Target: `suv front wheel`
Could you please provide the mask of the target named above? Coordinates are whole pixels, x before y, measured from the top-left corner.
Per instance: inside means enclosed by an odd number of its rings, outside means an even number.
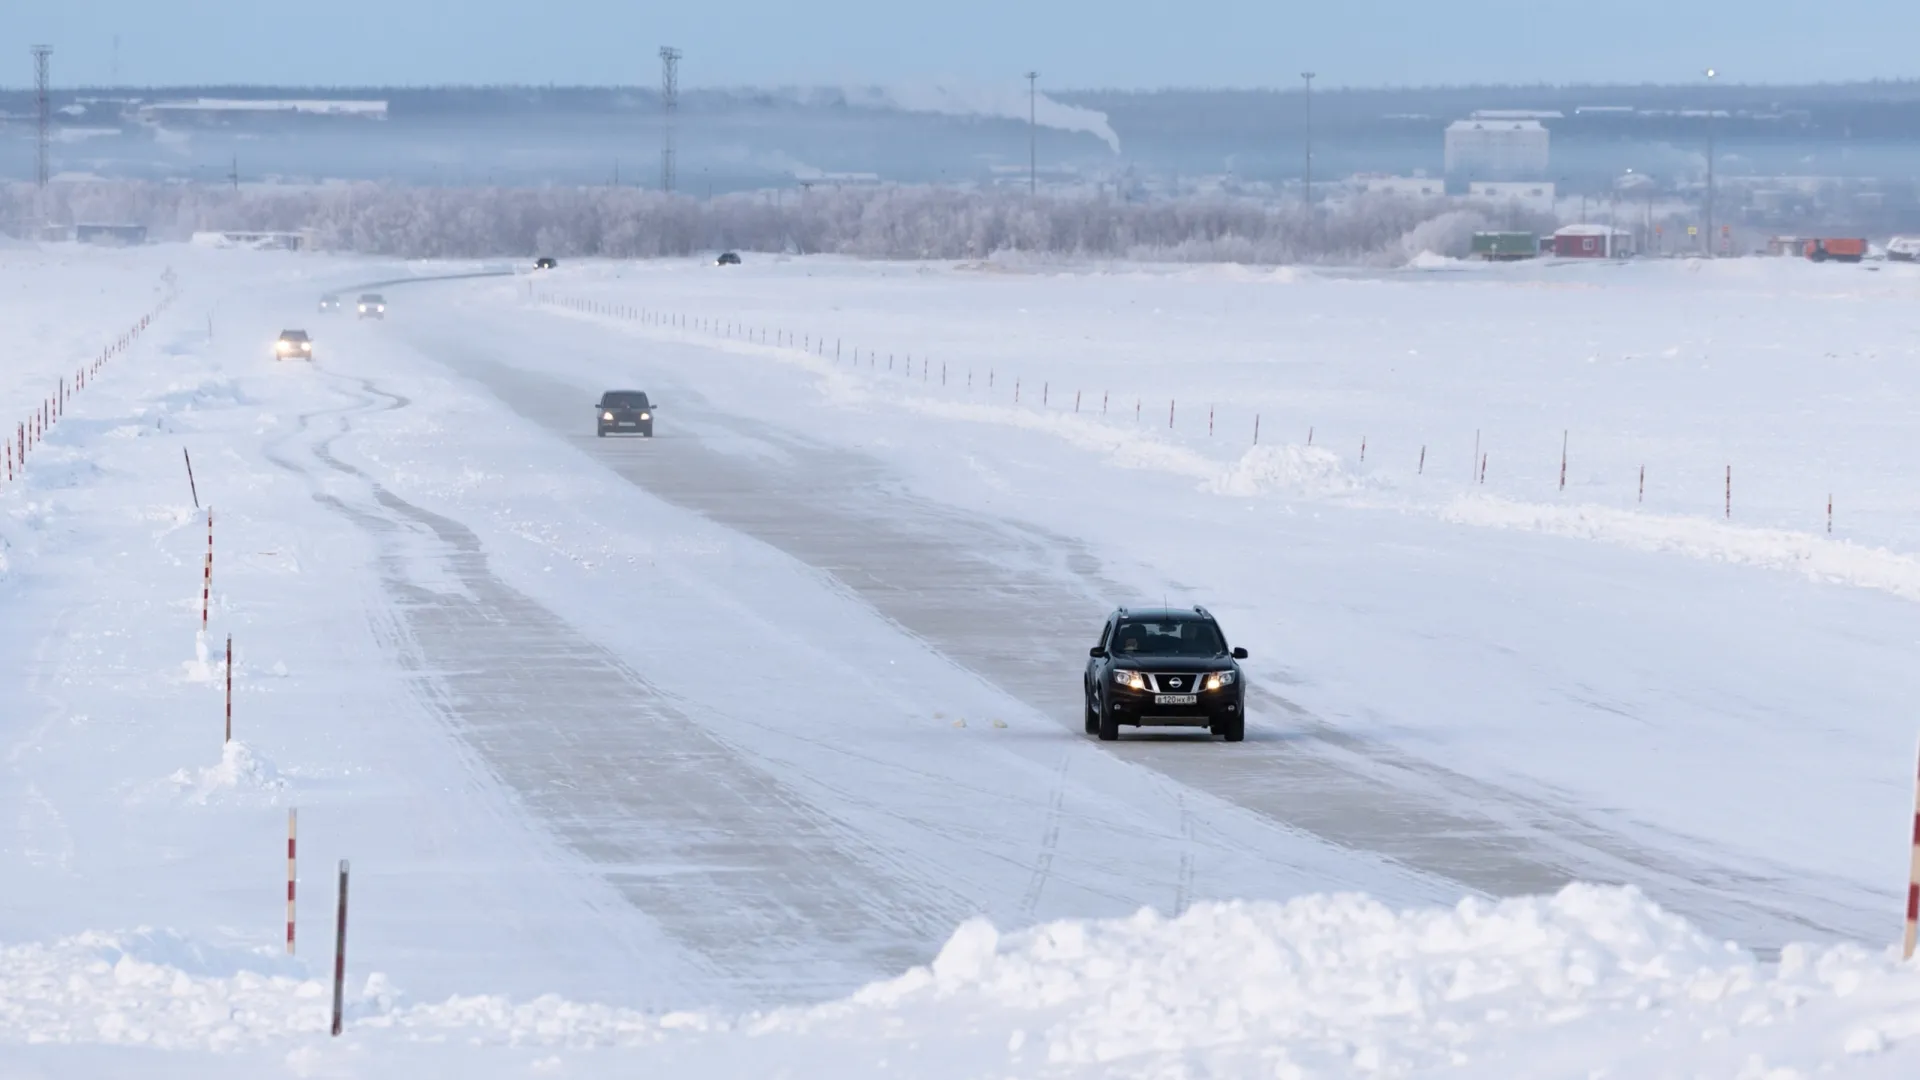
[[[1090,719],[1094,722],[1093,730],[1100,741],[1116,741],[1119,736],[1119,725],[1117,716],[1111,707],[1102,701],[1096,705],[1097,712]]]
[[[1243,712],[1237,712],[1229,717],[1224,717],[1211,726],[1211,730],[1222,737],[1227,742],[1240,742],[1244,740],[1244,728],[1245,724]]]
[[[1084,705],[1084,732],[1089,735],[1097,735],[1099,731],[1100,717],[1093,697],[1090,692],[1083,691]]]

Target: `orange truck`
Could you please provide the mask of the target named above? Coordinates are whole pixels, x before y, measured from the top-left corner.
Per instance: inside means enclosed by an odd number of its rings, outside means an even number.
[[[1810,261],[1821,262],[1830,260],[1844,262],[1861,262],[1867,251],[1867,241],[1859,238],[1816,238],[1805,241],[1804,254]]]

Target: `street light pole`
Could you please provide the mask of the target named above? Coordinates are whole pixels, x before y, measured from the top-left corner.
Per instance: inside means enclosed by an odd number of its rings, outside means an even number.
[[[1029,71],[1026,75],[1030,85],[1030,122],[1029,126],[1030,144],[1030,195],[1037,193],[1037,111],[1036,107],[1037,95],[1036,83],[1038,75],[1037,71]]]
[[[1312,162],[1311,85],[1316,73],[1310,71],[1301,73],[1305,89],[1304,100],[1305,124],[1305,151],[1303,175],[1304,187],[1304,202],[1310,207],[1312,203]]]
[[[1714,137],[1715,133],[1713,100],[1709,92],[1707,118],[1707,161],[1705,205],[1706,243],[1708,257],[1714,257],[1714,199],[1715,191],[1714,174],[1715,156]],[[1704,73],[1710,87],[1718,71],[1710,66]]]

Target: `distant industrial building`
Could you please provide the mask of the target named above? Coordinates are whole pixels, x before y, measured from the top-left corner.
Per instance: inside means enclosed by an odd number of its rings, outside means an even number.
[[[1473,178],[1521,180],[1538,178],[1547,172],[1549,160],[1549,131],[1536,119],[1470,119],[1455,121],[1445,131],[1445,168],[1449,175]]]
[[[1415,199],[1444,198],[1447,193],[1444,179],[1424,176],[1395,176],[1375,174],[1357,174],[1350,183],[1364,193],[1394,195]]]
[[[1473,200],[1488,202],[1500,207],[1516,204],[1528,210],[1550,213],[1555,207],[1556,189],[1554,183],[1545,181],[1489,181],[1475,180],[1468,183],[1468,197]]]
[[[77,242],[113,246],[129,246],[145,244],[148,232],[144,225],[107,223],[76,223],[73,229],[73,237]]]

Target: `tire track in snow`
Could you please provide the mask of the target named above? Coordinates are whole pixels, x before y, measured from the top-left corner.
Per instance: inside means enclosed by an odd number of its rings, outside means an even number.
[[[1062,755],[1060,764],[1052,779],[1052,790],[1042,835],[1040,848],[1029,883],[1021,899],[1021,913],[1028,922],[1033,920],[1046,885],[1051,876],[1060,836],[1066,788],[1066,776],[1074,755],[1069,752]]]

